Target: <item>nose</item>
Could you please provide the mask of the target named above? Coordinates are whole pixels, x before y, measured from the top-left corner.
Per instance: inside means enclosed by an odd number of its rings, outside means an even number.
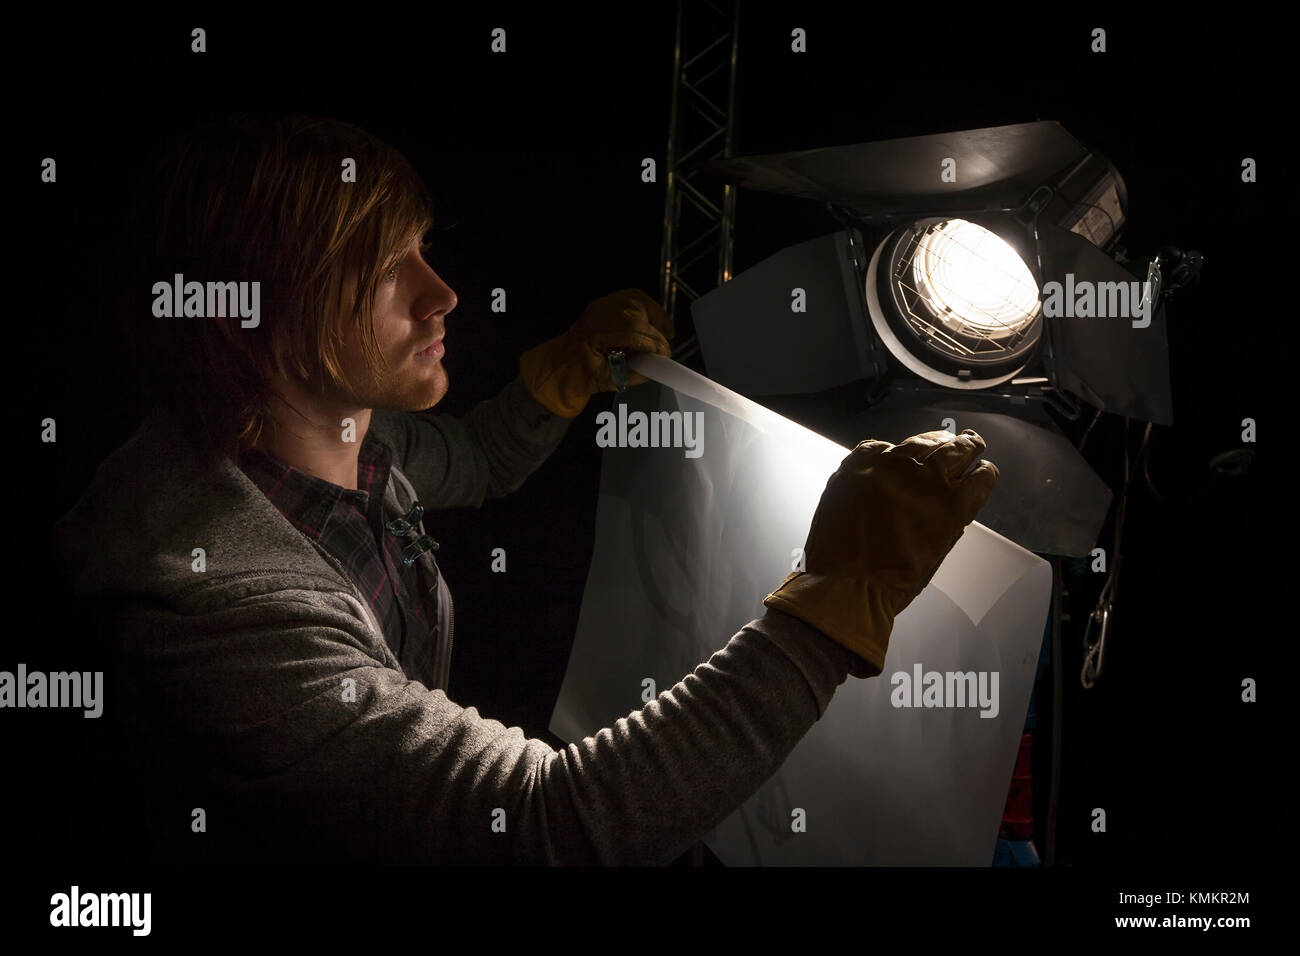
[[[426,321],[438,317],[445,318],[458,305],[458,295],[431,267],[427,267],[427,272],[417,302],[416,312]]]

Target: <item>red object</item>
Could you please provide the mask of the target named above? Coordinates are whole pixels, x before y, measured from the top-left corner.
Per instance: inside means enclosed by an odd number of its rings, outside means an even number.
[[[1028,840],[1032,838],[1034,829],[1032,791],[1031,757],[1033,735],[1025,732],[1021,739],[999,834],[1001,838],[1011,840]]]

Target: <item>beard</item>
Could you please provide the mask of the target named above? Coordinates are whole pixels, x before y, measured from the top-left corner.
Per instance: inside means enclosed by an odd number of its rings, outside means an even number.
[[[407,353],[404,360],[387,357],[390,363],[389,368],[377,370],[373,376],[367,376],[362,368],[350,369],[353,384],[346,386],[323,382],[318,376],[318,394],[324,394],[339,405],[386,411],[415,412],[432,408],[445,396],[449,388],[449,376],[441,360],[417,359]]]

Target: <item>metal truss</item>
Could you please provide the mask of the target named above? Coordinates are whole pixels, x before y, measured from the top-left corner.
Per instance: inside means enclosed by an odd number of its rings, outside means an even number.
[[[689,163],[732,157],[740,0],[678,0],[671,106],[666,157],[666,191],[661,265],[660,302],[674,320],[678,338],[672,358],[683,363],[698,356],[699,344],[689,313],[689,303],[731,278],[736,187],[704,177],[686,167]]]

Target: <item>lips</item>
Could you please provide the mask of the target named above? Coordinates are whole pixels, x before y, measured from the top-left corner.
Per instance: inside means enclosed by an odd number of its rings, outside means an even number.
[[[439,337],[425,347],[416,354],[425,355],[429,354],[443,341],[443,337]]]

